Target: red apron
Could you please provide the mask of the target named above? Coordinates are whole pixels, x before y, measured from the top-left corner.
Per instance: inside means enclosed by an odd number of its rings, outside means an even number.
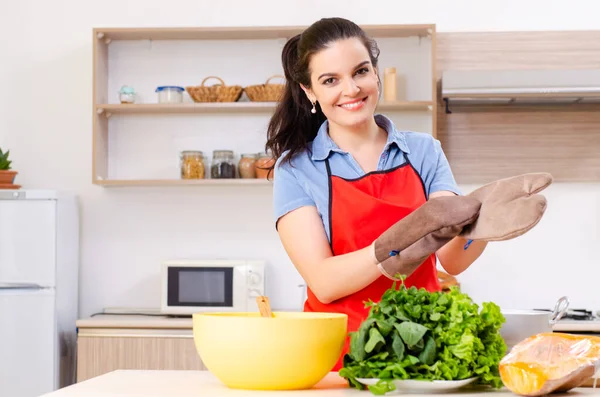
[[[391,226],[426,202],[426,195],[423,183],[417,172],[405,156],[406,161],[403,165],[389,170],[371,172],[357,179],[345,179],[332,174],[328,159],[326,163],[330,190],[329,196],[330,238],[333,255],[340,255],[361,249],[369,245]],[[329,304],[322,304],[308,287],[304,311],[313,312],[339,312],[348,314],[348,332],[356,331],[367,316],[370,309],[363,306],[369,299],[377,303],[385,291],[392,287],[393,281],[383,275],[363,289]],[[405,286],[423,287],[430,291],[440,291],[441,287],[437,276],[436,257],[433,253],[418,269],[405,280]],[[349,350],[349,338],[347,336],[343,352],[332,371],[337,371],[342,367],[343,357]]]

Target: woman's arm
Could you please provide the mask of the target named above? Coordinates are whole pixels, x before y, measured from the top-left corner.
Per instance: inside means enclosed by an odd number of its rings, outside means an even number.
[[[473,241],[466,251],[463,246],[469,241],[460,237],[456,237],[436,252],[440,263],[447,273],[451,275],[458,275],[467,269],[484,251],[487,245],[487,241]]]
[[[364,288],[382,275],[377,267],[372,246],[346,254],[333,256],[320,216],[314,206],[304,206],[288,213],[278,220],[278,232],[283,245],[292,262],[309,287],[319,300],[326,304],[351,294]]]
[[[437,251],[436,253],[440,263],[447,273],[451,275],[458,275],[467,269],[483,252],[487,245],[487,241],[473,241],[469,246],[467,250],[464,249],[465,244],[467,244],[468,240],[457,236]],[[443,196],[455,195],[455,193],[448,191],[439,191],[431,194],[429,198],[433,198]]]

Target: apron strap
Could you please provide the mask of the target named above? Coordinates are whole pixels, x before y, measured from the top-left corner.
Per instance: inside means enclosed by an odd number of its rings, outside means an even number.
[[[330,165],[329,160],[327,157],[325,160],[325,164],[327,172],[328,178],[330,178],[332,176],[331,169]]]

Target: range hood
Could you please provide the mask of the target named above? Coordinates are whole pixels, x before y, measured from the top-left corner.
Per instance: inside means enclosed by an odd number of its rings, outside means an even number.
[[[513,104],[562,104],[585,103],[600,103],[600,69],[569,70],[500,70],[444,71],[442,75],[442,97],[447,105],[458,104],[478,105]]]

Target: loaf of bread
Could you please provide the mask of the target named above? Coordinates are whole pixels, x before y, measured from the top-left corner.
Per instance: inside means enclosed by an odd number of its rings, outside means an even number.
[[[528,338],[516,345],[499,363],[499,370],[501,378],[505,386],[514,393],[523,396],[542,396],[554,392],[564,392],[581,385],[596,374],[596,369],[600,364],[600,337],[559,333],[541,333]]]

